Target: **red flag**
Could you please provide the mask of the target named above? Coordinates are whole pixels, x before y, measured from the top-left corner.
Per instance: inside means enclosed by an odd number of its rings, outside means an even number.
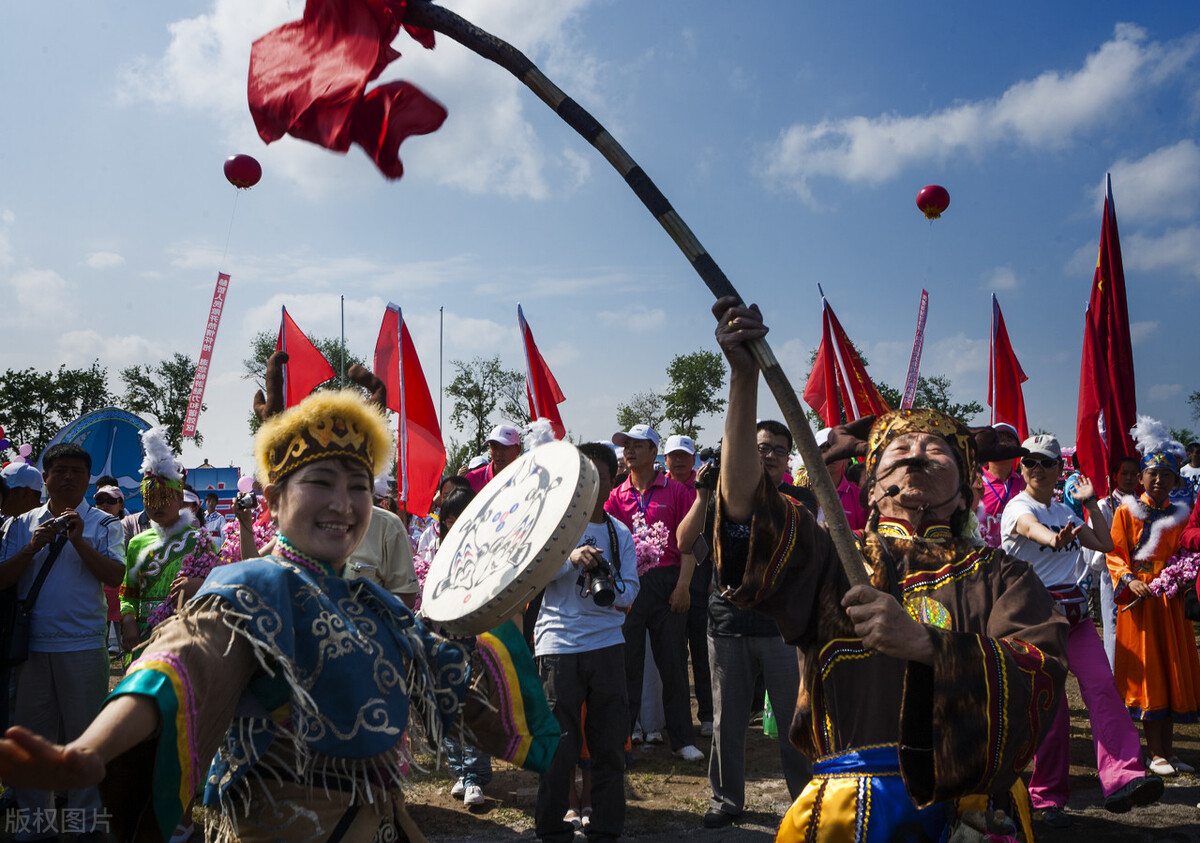
[[[1109,474],[1121,456],[1138,456],[1129,432],[1136,421],[1136,402],[1133,360],[1123,268],[1110,176],[1106,176],[1106,196],[1098,257],[1085,322],[1077,418],[1076,452],[1082,471],[1094,482],[1098,494],[1107,494]]]
[[[391,82],[364,93],[367,83],[377,78],[386,66],[400,55],[390,45],[401,25],[405,4],[386,0],[308,0],[302,19],[284,25],[259,38],[252,47],[248,84],[248,96],[251,113],[260,136],[268,144],[287,134],[339,152],[346,152],[352,142],[360,144],[388,178],[398,178],[402,173],[397,148],[407,136],[435,131],[447,117],[445,109],[409,82]],[[423,46],[433,47],[432,32],[404,27]]]
[[[1029,434],[1021,384],[1028,379],[1021,368],[1012,348],[997,298],[993,293],[992,298],[993,309],[992,314],[991,347],[989,374],[988,403],[992,408],[991,424],[1006,423],[1012,425],[1017,431],[1021,441],[1027,439]]]
[[[518,304],[518,318],[524,344],[527,370],[526,388],[530,406],[531,422],[543,417],[550,422],[556,439],[563,439],[566,432],[557,405],[566,399],[535,344],[532,332],[525,318],[520,304]]]
[[[275,351],[285,351],[290,357],[284,368],[283,384],[285,408],[298,404],[318,386],[335,376],[334,370],[320,351],[297,326],[283,307],[280,328]]]
[[[842,409],[848,422],[866,415],[886,413],[890,409],[872,382],[858,353],[826,300],[822,297],[823,306],[822,321],[822,339],[813,368],[804,391],[803,398],[818,414],[828,427],[842,424]]]
[[[389,302],[376,343],[373,371],[387,386],[388,408],[399,414],[398,479],[399,500],[407,513],[423,517],[428,514],[446,463],[446,455],[434,404],[412,341],[398,306]]]
[[[803,393],[803,399],[820,417],[828,428],[841,424],[837,385],[837,376],[835,368],[835,351],[830,334],[829,321],[823,317],[822,321],[823,327],[822,338],[813,367]]]

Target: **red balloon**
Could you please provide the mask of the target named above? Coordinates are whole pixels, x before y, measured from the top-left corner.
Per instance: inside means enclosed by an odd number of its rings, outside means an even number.
[[[950,201],[949,193],[945,188],[939,185],[927,185],[920,190],[916,197],[916,205],[924,214],[926,218],[931,220],[938,219],[948,206]]]
[[[262,175],[262,168],[258,161],[249,155],[237,154],[227,158],[224,164],[224,173],[228,181],[236,187],[242,189],[250,188],[258,183]]]

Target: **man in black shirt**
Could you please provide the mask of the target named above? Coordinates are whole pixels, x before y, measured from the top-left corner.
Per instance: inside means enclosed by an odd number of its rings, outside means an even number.
[[[756,674],[761,671],[778,723],[789,723],[798,697],[801,673],[795,648],[784,643],[775,622],[762,614],[738,608],[715,592],[708,601],[708,643],[714,702],[714,724],[709,770],[712,795],[703,823],[706,828],[722,828],[734,822],[744,810],[744,785],[745,739],[752,712],[752,699]],[[757,438],[760,461],[772,483],[816,513],[817,505],[812,492],[783,482],[792,445],[792,436],[784,424],[766,419],[757,424]],[[679,528],[680,547],[695,546],[698,569],[702,561],[699,555],[711,545],[715,495],[706,481],[714,465],[702,466],[696,482],[697,500]],[[779,738],[781,765],[791,796],[794,800],[811,777],[811,764],[782,733]]]

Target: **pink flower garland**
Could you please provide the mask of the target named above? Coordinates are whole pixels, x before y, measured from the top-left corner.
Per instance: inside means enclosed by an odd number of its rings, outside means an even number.
[[[661,522],[656,522],[648,527],[644,515],[640,512],[635,512],[632,518],[633,528],[632,532],[635,545],[637,564],[637,569],[639,576],[657,565],[668,545],[669,533],[665,524]]]
[[[1173,599],[1182,592],[1195,588],[1200,571],[1200,553],[1181,550],[1172,557],[1159,575],[1149,583],[1149,587],[1155,596],[1165,596]]]
[[[224,527],[224,543],[220,551],[221,565],[242,560],[240,540],[240,523],[235,519],[227,521]],[[275,538],[276,530],[272,522],[259,523],[257,517],[253,523],[253,532],[256,548],[262,548]]]
[[[218,555],[215,542],[205,530],[198,530],[197,540],[193,551],[184,557],[176,577],[203,578],[217,565],[223,564],[223,560]],[[169,599],[156,606],[147,616],[147,626],[152,629],[175,612],[174,602]]]

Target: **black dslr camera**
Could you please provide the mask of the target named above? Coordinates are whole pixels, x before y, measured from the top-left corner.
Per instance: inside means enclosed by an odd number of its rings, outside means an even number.
[[[613,571],[607,560],[601,558],[593,569],[583,572],[579,576],[578,581],[581,596],[589,596],[600,607],[609,607],[615,602],[615,587]]]

